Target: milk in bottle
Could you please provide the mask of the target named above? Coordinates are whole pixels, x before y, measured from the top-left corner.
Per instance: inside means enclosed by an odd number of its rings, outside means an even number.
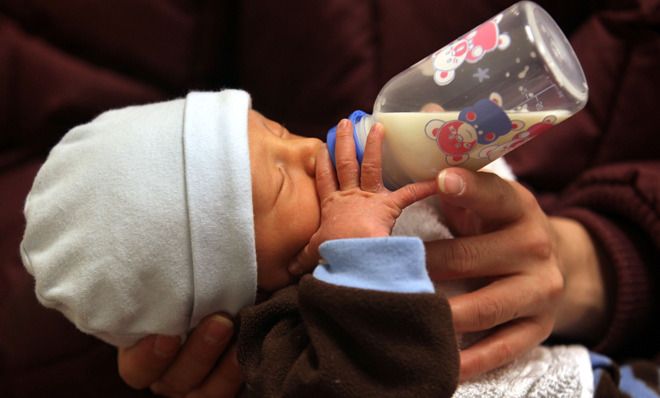
[[[375,102],[372,116],[358,110],[349,117],[354,125],[354,136],[359,161],[370,129],[375,122],[383,123],[385,133],[383,156],[383,181],[388,188],[394,189],[411,182],[433,178],[445,167],[456,166],[477,170],[568,118],[584,107],[588,96],[588,89],[582,69],[567,39],[552,18],[535,3],[524,1],[515,4],[394,77],[382,88]],[[328,147],[334,160],[334,128],[328,132]]]

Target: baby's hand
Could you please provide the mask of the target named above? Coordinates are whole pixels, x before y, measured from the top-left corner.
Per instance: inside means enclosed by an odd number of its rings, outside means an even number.
[[[382,237],[390,235],[394,223],[404,208],[437,192],[437,184],[435,180],[409,184],[393,192],[383,186],[381,161],[384,132],[383,126],[377,123],[372,128],[367,138],[362,165],[358,165],[353,137],[353,126],[349,120],[343,119],[337,127],[335,156],[337,168],[336,174],[326,147],[321,148],[316,159],[316,182],[321,208],[321,224],[306,247],[301,251],[289,269],[292,274],[301,274],[312,270],[319,263],[318,247],[327,240],[347,238]]]

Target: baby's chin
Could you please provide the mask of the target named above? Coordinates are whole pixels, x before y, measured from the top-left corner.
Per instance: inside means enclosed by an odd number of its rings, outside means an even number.
[[[267,300],[272,296],[272,292],[266,291],[258,287],[256,295],[255,304],[258,304]]]
[[[276,291],[297,283],[299,278],[285,271],[285,272],[278,273],[278,275],[267,278],[258,278],[257,295],[261,294],[265,294],[270,295]]]
[[[255,303],[257,304],[267,300],[276,292],[285,288],[292,285],[296,284],[299,279],[300,278],[290,275],[286,282],[281,282],[276,284],[264,286],[258,285],[257,288],[256,300]]]

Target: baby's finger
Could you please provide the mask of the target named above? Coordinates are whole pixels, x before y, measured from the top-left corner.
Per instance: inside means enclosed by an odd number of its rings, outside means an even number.
[[[523,318],[510,324],[461,352],[460,379],[464,381],[507,364],[537,346],[547,338],[551,330],[551,326],[545,325],[531,318]]]
[[[391,193],[391,198],[398,207],[402,210],[408,206],[420,200],[424,199],[437,193],[438,189],[437,184],[435,180],[429,180],[410,184],[409,184]]]
[[[316,170],[315,168],[316,183],[319,200],[322,201],[333,192],[337,191],[338,186],[332,162],[326,146],[323,146],[318,149],[316,157]]]
[[[335,151],[335,157],[338,181],[341,190],[348,190],[359,187],[359,165],[356,157],[355,144],[353,136],[353,127],[351,123],[348,119],[342,119],[337,127]]]
[[[308,244],[299,252],[294,261],[288,268],[289,273],[296,276],[309,272],[318,264],[319,260],[318,244],[316,242],[315,236],[313,236]]]
[[[382,147],[384,135],[383,127],[380,123],[376,123],[372,127],[367,139],[361,169],[361,187],[364,191],[373,192],[378,192],[383,188],[382,171]]]

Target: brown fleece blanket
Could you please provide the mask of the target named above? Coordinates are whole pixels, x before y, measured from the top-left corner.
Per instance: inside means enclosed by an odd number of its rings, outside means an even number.
[[[239,348],[238,355],[246,380],[246,395],[257,397],[395,397],[400,398],[451,397],[458,383],[459,356],[448,301],[439,294],[407,294],[358,289],[332,285],[306,275],[298,285],[284,289],[262,304],[243,310],[240,315]]]

